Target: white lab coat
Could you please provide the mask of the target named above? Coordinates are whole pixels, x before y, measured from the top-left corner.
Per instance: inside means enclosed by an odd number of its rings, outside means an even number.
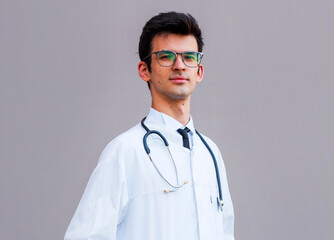
[[[223,212],[219,211],[217,205],[218,192],[214,166],[212,158],[208,150],[194,131],[192,119],[187,125],[190,130],[191,150],[183,147],[181,135],[175,131],[182,126],[178,121],[151,108],[145,123],[151,130],[157,130],[161,132],[170,144],[170,148],[176,164],[180,184],[185,180],[190,182],[175,192],[164,193],[164,189],[173,190],[163,179],[152,164],[143,147],[143,137],[146,132],[139,124],[119,136],[108,144],[102,153],[97,166],[91,176],[82,198],[65,235],[65,240],[218,240],[234,240],[234,216],[232,203],[227,182],[224,164],[220,153],[216,145],[207,136],[205,139],[213,150],[218,162],[221,179],[224,204]],[[151,150],[153,160],[164,177],[173,184],[177,184],[175,172],[172,161],[161,139],[156,135],[151,134],[148,139],[148,144]]]

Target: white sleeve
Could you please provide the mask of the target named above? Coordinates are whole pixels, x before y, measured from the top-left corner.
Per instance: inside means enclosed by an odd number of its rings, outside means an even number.
[[[98,164],[91,176],[85,190],[81,200],[68,228],[64,238],[66,240],[86,240],[90,239],[109,240],[116,240],[117,225],[121,222],[126,210],[126,204],[128,200],[128,196],[125,178],[124,165],[120,160],[116,153],[112,154],[112,149],[107,150],[108,146],[102,154]]]
[[[230,193],[229,191],[226,173],[225,166],[223,168],[224,172],[222,178],[223,190],[223,199],[224,203],[223,214],[224,232],[225,238],[223,239],[230,240],[234,240],[234,213],[233,206]],[[222,160],[223,164],[224,165],[224,162]]]
[[[220,172],[219,170],[222,188],[223,200],[224,205],[223,208],[223,216],[224,236],[224,240],[234,240],[234,213],[232,201],[231,196],[229,190],[226,172],[225,165],[223,159],[219,150],[217,146],[214,143],[215,154],[217,157],[217,162],[219,166]]]

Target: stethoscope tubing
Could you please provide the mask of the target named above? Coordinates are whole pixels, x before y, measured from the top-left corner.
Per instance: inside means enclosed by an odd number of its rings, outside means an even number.
[[[217,161],[213,152],[209,145],[200,133],[195,129],[196,134],[199,136],[203,143],[206,147],[210,153],[212,157],[215,167],[216,176],[218,187],[219,197],[219,201],[220,199],[222,205],[223,200],[222,192],[221,188],[221,184],[219,170]]]
[[[168,150],[169,153],[172,159],[177,179],[177,185],[178,183],[178,174],[175,162],[169,148],[169,144],[166,138],[158,131],[154,130],[150,130],[144,123],[146,117],[142,119],[141,123],[142,127],[146,130],[146,133],[143,138],[143,142],[144,148],[154,166],[158,172],[161,177],[172,187],[177,189],[181,187],[186,184],[186,183],[176,186],[172,185],[161,173],[155,164],[151,157],[150,152],[150,148],[149,148],[147,143],[147,139],[150,134],[157,134],[163,141]],[[217,181],[219,198],[217,199],[219,207],[222,211],[223,203],[223,197],[222,193],[220,177],[218,164],[214,154],[212,150],[209,145],[201,134],[196,130],[195,131],[196,133],[199,137],[208,150],[210,154],[212,157],[214,163],[216,176]]]

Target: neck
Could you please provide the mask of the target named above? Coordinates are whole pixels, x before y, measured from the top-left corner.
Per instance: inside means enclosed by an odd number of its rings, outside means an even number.
[[[181,123],[184,127],[189,121],[190,117],[190,96],[188,99],[171,102],[166,103],[162,104],[156,101],[152,100],[152,108],[169,116],[175,119]]]

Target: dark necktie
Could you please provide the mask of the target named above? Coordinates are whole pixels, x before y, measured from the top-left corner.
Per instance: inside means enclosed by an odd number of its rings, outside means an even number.
[[[178,133],[182,135],[183,142],[183,146],[189,149],[190,149],[190,147],[188,133],[190,130],[189,128],[185,127],[186,128],[182,129],[181,128],[177,130]]]

